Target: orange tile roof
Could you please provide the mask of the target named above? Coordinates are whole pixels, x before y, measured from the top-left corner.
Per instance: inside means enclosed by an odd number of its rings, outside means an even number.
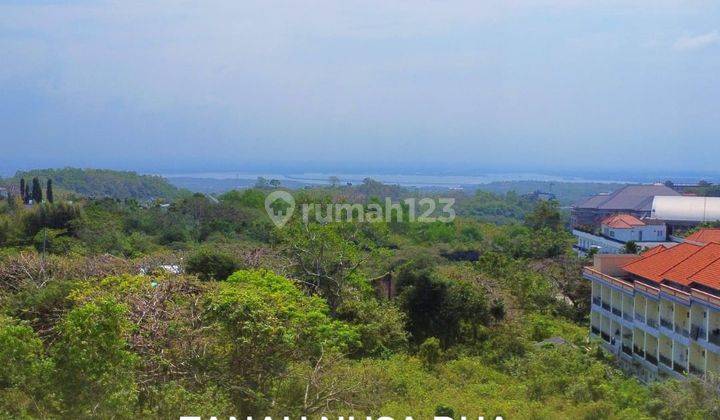
[[[601,224],[606,225],[613,228],[631,228],[637,226],[645,226],[644,222],[636,217],[629,214],[619,214],[610,216],[602,220]]]
[[[693,242],[706,244],[711,242],[720,243],[720,228],[704,228],[686,237],[685,240]]]
[[[703,247],[688,243],[682,243],[660,252],[655,252],[649,255],[644,255],[639,259],[632,262],[622,267],[625,271],[658,283],[662,281],[664,273],[671,269]]]
[[[720,291],[720,260],[717,260],[700,271],[696,273],[690,277],[690,281],[716,289]]]
[[[641,257],[648,257],[657,253],[662,252],[668,249],[664,245],[660,245],[648,249],[641,253]]]
[[[669,270],[664,273],[663,278],[686,286],[690,284],[690,277],[704,269],[711,264],[720,259],[720,244],[715,243],[711,243],[704,246],[679,263]]]

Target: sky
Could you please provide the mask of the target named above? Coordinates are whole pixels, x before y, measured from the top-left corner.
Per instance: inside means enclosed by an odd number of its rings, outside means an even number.
[[[115,1],[93,0],[0,0],[0,169],[69,166],[186,172],[191,171],[258,169],[265,167],[409,169],[419,171],[447,170],[460,172],[509,171],[720,172],[720,1],[519,0],[489,1],[417,0],[289,0]]]

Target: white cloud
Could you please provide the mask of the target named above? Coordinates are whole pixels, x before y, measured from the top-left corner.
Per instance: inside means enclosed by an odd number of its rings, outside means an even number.
[[[717,31],[714,31],[695,36],[681,36],[673,45],[674,49],[681,51],[699,50],[707,47],[713,45],[720,43],[720,33]]]

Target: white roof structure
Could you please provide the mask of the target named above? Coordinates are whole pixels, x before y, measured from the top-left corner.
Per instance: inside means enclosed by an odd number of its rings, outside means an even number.
[[[655,196],[652,203],[651,218],[660,219],[666,221],[699,222],[709,222],[720,221],[720,197],[671,196]]]

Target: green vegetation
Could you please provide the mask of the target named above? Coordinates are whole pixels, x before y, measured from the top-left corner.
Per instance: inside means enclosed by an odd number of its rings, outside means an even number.
[[[178,189],[170,184],[163,178],[158,176],[140,175],[134,172],[93,169],[65,168],[61,169],[42,169],[27,171],[19,171],[11,178],[4,181],[5,184],[22,185],[21,190],[26,189],[25,179],[32,179],[32,191],[28,195],[37,203],[41,201],[42,193],[41,183],[52,179],[51,186],[47,186],[46,197],[51,203],[54,199],[53,188],[63,196],[74,195],[85,197],[125,199],[133,198],[143,200],[164,198],[168,199],[177,197],[179,193]]]
[[[572,241],[556,202],[534,202],[510,193],[500,196],[481,192],[458,203],[462,215],[451,222],[303,223],[298,211],[283,229],[275,228],[264,213],[265,189],[225,192],[216,202],[203,195],[184,195],[165,205],[142,206],[135,200],[98,199],[56,200],[28,207],[5,201],[0,204],[0,361],[6,368],[0,374],[0,416],[18,418],[117,418],[146,417],[173,418],[188,413],[223,416],[376,415],[428,417],[437,414],[504,416],[508,418],[716,418],[720,404],[716,385],[709,381],[667,382],[646,386],[614,369],[612,358],[587,339],[589,286],[579,275],[582,262],[571,251]],[[418,193],[368,180],[361,185],[307,189],[294,193],[297,203],[355,203],[365,212],[385,194],[398,201]]]

